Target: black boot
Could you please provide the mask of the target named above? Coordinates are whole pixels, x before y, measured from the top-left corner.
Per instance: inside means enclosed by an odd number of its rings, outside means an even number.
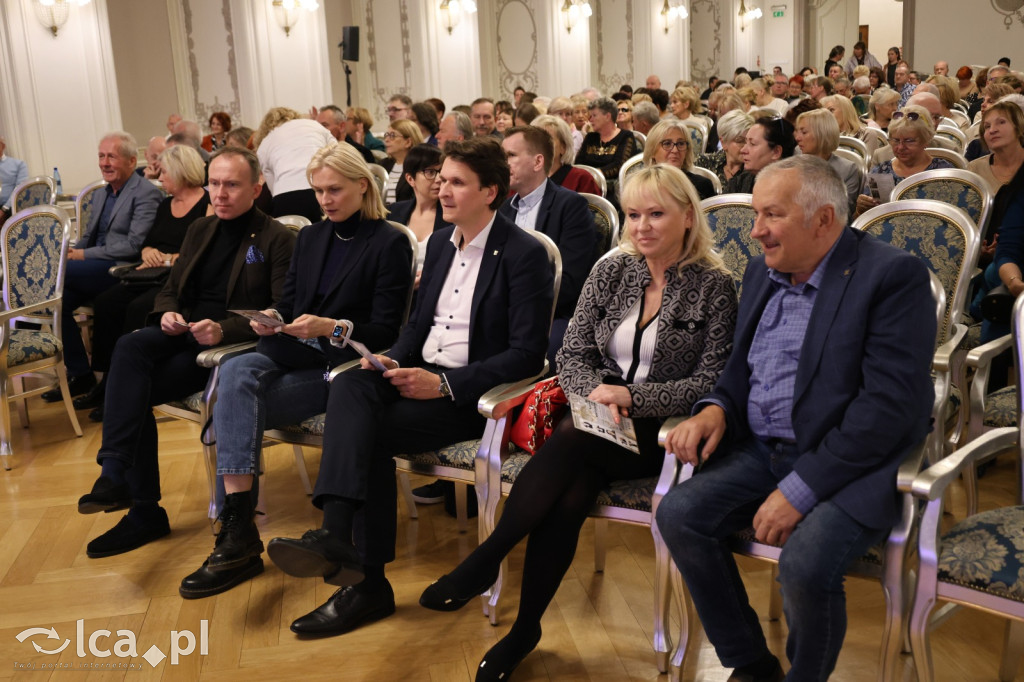
[[[264,547],[255,524],[253,503],[249,492],[227,494],[220,517],[221,529],[217,536],[214,551],[198,570],[183,579],[178,593],[184,598],[193,599],[216,595],[262,572],[264,568],[261,557]]]

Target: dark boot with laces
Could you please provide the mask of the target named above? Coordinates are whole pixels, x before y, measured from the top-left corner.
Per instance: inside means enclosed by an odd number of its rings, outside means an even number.
[[[261,555],[264,548],[254,521],[254,511],[250,492],[227,494],[220,517],[221,527],[216,539],[214,550],[200,568],[182,580],[179,592],[183,598],[194,599],[216,595],[262,572],[264,567]]]

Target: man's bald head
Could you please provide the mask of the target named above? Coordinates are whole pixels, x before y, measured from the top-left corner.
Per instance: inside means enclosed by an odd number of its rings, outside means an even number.
[[[937,96],[929,92],[916,92],[907,101],[907,105],[917,105],[926,109],[932,117],[934,125],[937,126],[943,115],[943,111],[941,102]]]
[[[939,61],[934,64],[933,70],[933,74],[938,75],[947,76],[949,72],[949,67],[948,62],[944,61]]]

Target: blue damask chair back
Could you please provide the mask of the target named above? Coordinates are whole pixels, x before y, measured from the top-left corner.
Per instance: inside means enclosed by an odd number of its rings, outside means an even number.
[[[16,213],[33,206],[48,205],[56,205],[55,181],[47,176],[36,176],[29,179],[15,188],[11,196],[11,208]]]
[[[981,235],[985,234],[993,201],[993,197],[988,185],[981,177],[972,171],[957,169],[940,169],[917,173],[901,181],[893,190],[892,200],[915,199],[926,199],[943,202],[964,210],[974,222]]]
[[[903,200],[890,202],[869,210],[854,221],[853,226],[897,247],[920,257],[937,276],[946,293],[946,313],[942,328],[945,332],[944,339],[948,339],[953,332],[953,326],[960,322],[965,306],[970,280],[979,255],[980,239],[978,228],[968,214],[960,208],[941,202],[929,200]]]
[[[752,195],[735,193],[708,198],[701,202],[701,208],[706,217],[714,239],[715,247],[729,269],[737,286],[737,293],[741,294],[742,279],[749,260],[761,254],[762,250],[759,242],[751,237],[754,221],[754,211],[751,204]]]
[[[76,199],[76,222],[74,232],[71,237],[72,243],[77,242],[78,238],[84,233],[95,210],[101,210],[102,206],[94,203],[97,191],[105,187],[107,183],[103,180],[99,180],[85,186],[79,193]]]
[[[70,233],[69,218],[61,208],[43,205],[31,208],[18,213],[5,225],[0,235],[3,251],[3,299],[6,310],[29,307],[55,298],[62,292],[65,260],[62,256],[66,251]]]
[[[700,154],[705,153],[708,135],[708,128],[702,121],[691,116],[683,121],[689,131],[692,151],[691,154],[694,158]]]

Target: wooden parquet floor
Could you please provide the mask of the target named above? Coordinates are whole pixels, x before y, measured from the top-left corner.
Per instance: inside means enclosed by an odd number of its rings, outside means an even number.
[[[79,516],[75,504],[99,474],[94,459],[101,438],[100,427],[83,418],[84,438],[75,439],[61,407],[34,400],[30,403],[31,429],[20,429],[15,418],[13,471],[0,473],[0,680],[254,680],[418,680],[436,682],[470,680],[483,653],[508,629],[517,608],[522,547],[511,555],[511,576],[500,609],[501,625],[492,628],[474,603],[454,615],[429,612],[416,604],[423,587],[450,568],[475,545],[475,530],[463,535],[439,506],[421,508],[419,521],[410,521],[404,509],[399,509],[398,559],[387,569],[399,604],[395,616],[341,637],[301,641],[287,629],[291,621],[327,599],[333,587],[283,575],[269,560],[264,574],[218,597],[185,602],[176,593],[181,578],[199,566],[213,546],[205,513],[207,493],[196,425],[174,422],[160,424],[163,502],[171,521],[172,535],[125,555],[95,560],[85,557],[85,543],[115,524],[121,513]],[[608,564],[603,575],[593,571],[593,528],[589,521],[582,534],[577,556],[543,622],[544,635],[539,647],[516,672],[513,680],[653,680],[659,677],[651,647],[652,621],[653,542],[647,528],[610,524]],[[961,611],[934,633],[933,644],[939,680],[995,680],[1002,643],[1002,620],[981,613]],[[258,520],[264,542],[275,536],[294,536],[319,524],[319,514],[302,493],[289,447],[276,446],[267,450],[266,515]],[[876,584],[851,579],[848,590],[849,630],[834,681],[875,680],[883,598]],[[686,680],[719,681],[728,677],[699,629],[692,637],[684,674]],[[1013,464],[1001,461],[982,481],[984,504],[1013,503]],[[187,631],[199,637],[203,619],[209,623],[205,655],[198,650],[151,665],[140,656],[153,646],[169,656],[175,630],[179,651],[187,650]],[[763,614],[767,608],[768,571],[761,563],[741,562],[754,606]],[[100,629],[114,634],[94,640],[97,651],[129,646],[129,633],[136,639],[138,658],[101,657],[89,652],[88,637]],[[781,657],[785,641],[785,622],[763,623],[771,646]],[[35,632],[20,642],[15,638],[27,628],[55,629],[57,637]],[[311,478],[315,476],[319,453],[306,449]],[[904,656],[904,680],[915,679],[911,658]],[[59,654],[36,653],[57,648],[67,640],[70,644]]]

